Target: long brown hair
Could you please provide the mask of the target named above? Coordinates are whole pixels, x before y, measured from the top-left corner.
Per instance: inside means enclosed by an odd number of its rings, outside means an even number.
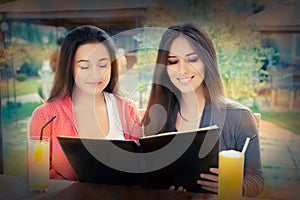
[[[156,104],[163,106],[167,115],[166,123],[164,124],[159,132],[165,132],[167,123],[171,122],[172,118],[172,112],[181,97],[181,92],[171,82],[166,70],[167,60],[171,44],[177,37],[181,36],[185,37],[195,50],[205,65],[205,75],[203,85],[206,102],[210,103],[214,106],[219,107],[226,101],[224,88],[223,85],[218,68],[216,54],[213,42],[205,31],[192,24],[183,24],[181,25],[171,26],[166,30],[161,39],[160,43],[154,71],[152,87],[151,90],[146,111],[142,121],[145,126],[149,125],[151,121],[149,113],[151,107]],[[149,134],[145,129],[145,135]],[[149,133],[154,134],[156,133]]]
[[[102,43],[107,49],[109,53],[111,60],[111,75],[110,80],[104,91],[111,93],[117,89],[118,77],[118,67],[116,58],[116,54],[114,45],[109,35],[103,30],[97,27],[88,25],[84,25],[76,28],[69,32],[65,37],[60,50],[58,65],[55,74],[54,84],[53,85],[50,96],[48,100],[50,102],[68,95],[71,96],[72,94],[75,81],[73,75],[73,71],[74,57],[77,50],[79,46],[89,43]]]

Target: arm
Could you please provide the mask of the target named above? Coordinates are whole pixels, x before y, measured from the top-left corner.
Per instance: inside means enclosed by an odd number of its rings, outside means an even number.
[[[241,110],[236,114],[232,115],[229,114],[226,119],[227,127],[225,125],[223,130],[221,150],[228,149],[233,149],[241,151],[245,142],[247,137],[252,138],[247,149],[245,157],[244,169],[243,192],[243,196],[255,197],[262,192],[264,183],[262,175],[260,153],[260,149],[258,133],[256,124],[255,119],[253,115],[250,111],[246,110]],[[203,188],[209,191],[217,193],[218,191],[218,181],[217,177],[218,173],[217,169],[211,169],[212,174],[201,174],[200,176],[203,180],[198,180],[198,184],[202,185]]]
[[[136,105],[133,101],[129,101],[128,106],[128,112],[130,116],[130,120],[131,122],[130,127],[132,134],[131,132],[131,136],[135,138],[139,138],[143,136],[142,130],[141,119],[140,113]]]
[[[138,110],[136,105],[134,101],[126,99],[120,96],[119,94],[115,93],[116,101],[117,99],[118,109],[122,126],[122,128],[124,132],[125,139],[132,139],[136,141],[141,137],[142,137],[142,133],[141,118]]]
[[[237,141],[237,147],[239,150],[243,148],[244,143],[246,139],[246,137],[250,137],[251,139],[245,155],[244,169],[243,192],[243,196],[255,197],[263,191],[264,181],[262,174],[261,163],[260,148],[260,144],[257,125],[255,118],[252,112],[246,111],[242,111],[240,115],[240,125],[239,134],[240,136]]]

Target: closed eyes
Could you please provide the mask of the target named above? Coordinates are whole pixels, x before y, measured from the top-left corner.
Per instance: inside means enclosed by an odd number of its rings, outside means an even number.
[[[198,62],[199,61],[199,57],[197,56],[197,57],[190,58],[189,57],[188,62]]]
[[[83,69],[87,69],[90,67],[87,65],[79,65],[80,69],[85,70]],[[107,64],[98,64],[100,65],[96,65],[101,68],[105,68],[109,65]]]
[[[167,61],[167,65],[174,65],[178,63],[180,61],[177,59],[171,58],[173,59],[168,59]],[[197,62],[199,61],[199,57],[197,56],[189,58],[188,57],[187,62],[188,62],[192,63]]]
[[[80,67],[79,65],[80,69],[88,69],[88,66],[84,65],[80,65]]]
[[[173,65],[178,63],[178,60],[168,60],[167,63],[169,65]]]
[[[108,66],[108,64],[106,62],[105,64],[97,65],[101,68],[104,68]]]
[[[91,60],[83,59],[78,60],[76,63],[78,63],[81,70],[82,69],[87,69],[89,68],[91,64]],[[108,58],[102,58],[98,60],[97,63],[97,67],[104,68],[105,68],[109,65],[109,61],[110,62]]]

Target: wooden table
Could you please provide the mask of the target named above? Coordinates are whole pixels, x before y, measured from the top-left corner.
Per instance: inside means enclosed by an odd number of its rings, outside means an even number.
[[[78,182],[62,180],[50,180],[50,186],[48,192],[44,193],[32,193],[27,190],[26,183],[26,178],[19,176],[14,176],[0,175],[0,199],[76,199],[136,199],[200,199],[218,199],[216,198],[211,198],[217,195],[205,194],[195,194],[187,192],[178,192],[165,190],[153,189],[149,189],[138,187],[132,187],[112,185],[105,185],[89,183]]]
[[[154,200],[159,199],[170,199],[174,200],[185,199],[191,199],[195,200],[200,199],[217,200],[217,195],[209,194],[196,193],[186,192],[180,192],[156,189],[149,189],[138,187],[132,187],[112,185],[107,185],[88,183],[70,181],[62,180],[50,180],[50,186],[48,192],[44,193],[32,193],[27,190],[25,177],[18,176],[14,176],[0,175],[0,199],[32,199],[36,200],[43,199],[66,199],[66,200],[70,199],[74,200],[87,199],[91,200],[96,199],[128,199],[132,200],[139,199],[150,199]],[[252,198],[242,198],[244,199],[255,200]]]

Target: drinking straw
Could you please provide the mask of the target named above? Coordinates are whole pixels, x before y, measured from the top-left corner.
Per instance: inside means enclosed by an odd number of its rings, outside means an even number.
[[[56,118],[56,116],[53,117],[42,127],[40,135],[40,142],[42,140],[43,132],[44,128]]]
[[[247,136],[246,141],[242,150],[242,154],[245,154],[246,151],[249,143],[250,142],[250,138],[248,137]]]

